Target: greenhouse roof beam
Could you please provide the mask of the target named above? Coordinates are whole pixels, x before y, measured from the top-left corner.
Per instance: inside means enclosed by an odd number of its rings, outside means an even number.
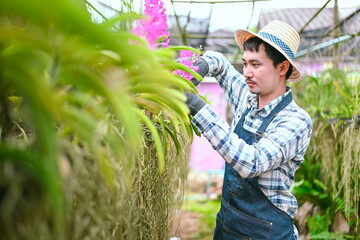
[[[297,53],[296,57],[300,57],[305,55],[310,52],[311,52],[327,47],[338,43],[352,38],[350,35],[346,35],[341,37],[319,44],[307,49],[302,50]]]
[[[214,1],[204,0],[172,0],[172,2],[177,3],[205,3],[209,4],[224,3],[234,3],[251,2],[269,1],[272,1],[270,0],[228,0],[220,1],[212,0]]]
[[[324,9],[331,0],[329,0],[322,6],[324,7],[320,8],[312,18],[299,30],[299,34],[301,34],[304,30],[315,17]]]
[[[323,35],[319,37],[322,38],[330,36],[331,33],[341,26],[348,21],[353,17],[360,13],[360,8],[357,9],[351,14],[345,18],[341,21],[335,26],[326,33]]]

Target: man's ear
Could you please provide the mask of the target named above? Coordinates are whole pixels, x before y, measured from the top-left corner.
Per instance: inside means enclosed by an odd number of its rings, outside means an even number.
[[[287,60],[283,61],[283,62],[279,64],[279,67],[280,75],[286,75],[287,72],[290,66],[290,64],[288,60]]]

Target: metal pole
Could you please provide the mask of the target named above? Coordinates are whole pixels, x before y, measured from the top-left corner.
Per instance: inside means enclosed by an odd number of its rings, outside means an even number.
[[[335,44],[334,45],[334,69],[339,69],[340,55],[340,44],[339,42]],[[338,0],[335,0],[334,7],[334,26],[338,26],[339,22],[338,9]],[[334,32],[334,39],[338,39],[340,35],[340,29],[341,28],[337,27]]]
[[[174,2],[175,1],[171,0],[172,5],[176,21],[180,36],[181,36],[182,44],[186,46],[188,45],[187,42],[186,36],[185,29],[182,28],[180,24],[179,18],[177,14],[175,9]]]

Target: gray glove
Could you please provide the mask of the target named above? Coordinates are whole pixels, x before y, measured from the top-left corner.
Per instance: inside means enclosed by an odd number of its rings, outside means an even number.
[[[206,76],[207,75],[209,71],[209,67],[207,63],[204,59],[200,58],[193,64],[193,66],[197,66],[200,68],[197,71],[198,74],[202,77]],[[200,80],[199,82],[196,78],[192,78],[191,80],[194,85],[196,86],[200,84]]]
[[[199,96],[197,94],[186,92],[188,91],[184,91],[184,93],[187,98],[187,99],[186,103],[190,110],[190,114],[193,116],[201,109],[206,105],[205,101]]]
[[[198,74],[202,77],[203,77],[208,74],[209,70],[209,67],[207,63],[204,59],[200,58],[199,58],[194,62],[193,66],[195,66],[199,67],[197,71]],[[192,78],[191,81],[195,86],[199,85],[201,81],[196,80],[196,78]],[[188,58],[180,58],[175,61],[181,62],[185,59],[190,59]]]

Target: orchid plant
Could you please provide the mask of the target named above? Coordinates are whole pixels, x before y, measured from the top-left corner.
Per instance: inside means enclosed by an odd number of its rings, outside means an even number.
[[[198,66],[195,66],[193,65],[198,57],[200,55],[189,50],[182,50],[180,53],[180,58],[178,59],[180,63],[188,67],[192,70],[196,72],[197,72],[198,68]],[[185,71],[179,70],[175,70],[173,73],[186,79],[190,81],[193,77],[194,76],[190,73]]]
[[[144,15],[146,18],[137,21],[136,26],[131,32],[146,39],[151,49],[155,49],[159,46],[166,48],[170,42],[169,38],[170,34],[167,30],[168,28],[167,20],[166,11],[161,0],[145,0],[145,5]],[[159,43],[159,39],[163,40]]]
[[[167,48],[170,41],[169,39],[170,33],[167,31],[168,29],[166,10],[162,1],[163,0],[145,0],[145,8],[144,13],[145,19],[138,20],[136,23],[136,27],[131,30],[131,32],[147,40],[148,44],[151,49],[163,48]],[[193,71],[197,72],[198,67],[192,65],[200,55],[190,50],[181,50],[180,53],[179,62]],[[191,80],[194,76],[190,73],[182,70],[174,70],[173,73],[186,79]]]
[[[158,91],[160,85],[151,85],[151,90],[148,85],[144,86],[133,86],[132,89],[135,94],[135,101],[144,111],[146,116],[141,118],[146,119],[147,125],[155,142],[159,158],[159,168],[162,169],[164,164],[163,156],[166,151],[164,146],[168,145],[164,141],[161,143],[160,138],[153,122],[159,123],[161,127],[162,139],[166,139],[165,134],[165,130],[169,133],[175,143],[178,153],[182,150],[178,142],[177,136],[179,132],[179,125],[183,128],[182,132],[192,140],[194,131],[198,135],[200,134],[191,123],[190,119],[189,110],[185,103],[186,97],[177,90],[197,92],[196,88],[192,85],[190,80],[195,77],[200,80],[201,76],[197,73],[198,67],[192,66],[201,51],[190,47],[182,46],[168,47],[170,33],[166,30],[168,29],[166,11],[162,0],[145,0],[144,18],[137,21],[135,27],[130,31],[134,34],[144,39],[148,43],[148,47],[160,58],[157,58],[166,71],[162,74],[171,74],[172,78],[159,75],[156,77],[160,80],[159,84],[165,87],[162,91]],[[169,101],[169,95],[174,95],[174,100],[169,103],[167,107],[159,107],[159,100]],[[173,89],[171,81],[175,79],[178,84],[182,83],[180,87]],[[180,57],[177,61],[173,61],[173,56],[176,51],[180,51]],[[168,128],[164,123],[169,123],[172,128]],[[182,114],[173,114],[174,111],[178,111]],[[155,90],[157,94],[154,94]]]

